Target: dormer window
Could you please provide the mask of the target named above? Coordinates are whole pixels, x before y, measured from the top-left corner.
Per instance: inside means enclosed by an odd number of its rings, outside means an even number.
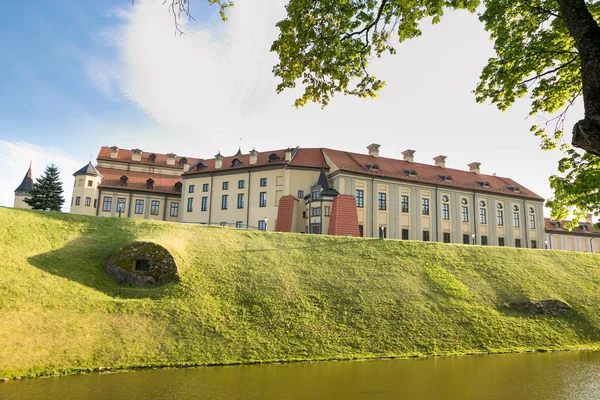
[[[378,165],[376,164],[366,164],[366,168],[371,171],[380,171],[380,169]]]
[[[124,175],[120,177],[120,185],[123,186],[127,186],[128,182],[128,177],[125,175]]]
[[[207,167],[203,162],[199,162],[196,166],[196,170],[203,170],[207,168]]]
[[[242,165],[243,164],[241,160],[236,158],[236,159],[233,160],[231,166],[233,167],[237,167]]]
[[[556,227],[560,229],[561,228],[561,224],[560,221],[556,221],[555,223]]]
[[[520,192],[520,190],[518,186],[507,186],[507,190],[508,189],[511,191],[516,192]]]
[[[452,177],[448,175],[439,175],[440,179],[444,182],[450,182],[451,184],[452,180]]]
[[[174,187],[177,192],[181,192],[182,188],[182,183],[180,182],[176,182],[174,186]]]
[[[584,232],[588,232],[588,226],[584,224],[583,224],[579,226],[581,227],[581,228]]]
[[[403,171],[406,176],[412,177],[416,177],[418,176],[416,171],[415,170],[405,169]]]
[[[276,154],[274,153],[270,155],[269,156],[269,161],[267,162],[271,163],[280,161],[281,158]]]
[[[189,164],[188,163],[188,162],[187,158],[183,157],[180,160],[180,164],[183,165]]]
[[[485,181],[479,181],[478,179],[477,183],[482,187],[486,188],[490,188],[491,186],[489,182]]]
[[[149,155],[149,162],[151,163],[155,163],[156,161],[156,153],[155,155],[154,153]]]
[[[146,182],[146,189],[149,190],[153,190],[154,188],[154,180],[150,178]]]

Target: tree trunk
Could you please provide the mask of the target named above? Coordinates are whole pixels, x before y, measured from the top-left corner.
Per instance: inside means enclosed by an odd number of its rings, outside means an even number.
[[[573,129],[572,144],[600,157],[600,28],[590,13],[584,0],[558,0],[562,16],[568,31],[574,39],[581,59],[581,71],[585,114],[584,119],[576,123]]]

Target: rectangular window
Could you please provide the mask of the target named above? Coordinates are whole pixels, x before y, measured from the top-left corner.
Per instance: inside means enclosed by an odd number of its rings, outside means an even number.
[[[266,187],[267,185],[267,178],[260,178],[260,186],[262,187]]]
[[[330,216],[330,211],[331,207],[329,206],[325,206],[324,209],[324,215],[326,216]]]
[[[406,213],[410,212],[409,211],[409,197],[406,195],[402,195],[401,198],[401,212]]]
[[[533,249],[537,249],[537,242],[536,240],[532,240],[531,243],[531,248]]]
[[[93,181],[92,180],[88,180],[87,182],[87,186],[90,187],[94,186],[93,185]]]
[[[487,210],[484,208],[480,208],[480,224],[487,224]]]
[[[364,236],[364,226],[362,225],[358,225],[359,231],[359,236],[362,237]]]
[[[228,181],[224,181],[222,184],[222,190],[228,190],[229,186],[229,182]]]
[[[513,215],[513,221],[514,227],[520,227],[520,221],[519,214],[518,212],[514,212]]]
[[[469,212],[468,211],[468,207],[466,206],[462,206],[462,222],[469,222],[469,218],[468,216]],[[468,244],[467,242],[466,244]]]
[[[488,237],[486,236],[481,236],[481,245],[486,246],[488,245]]]
[[[90,197],[86,197],[85,200],[85,206],[90,206],[91,204],[91,199]]]
[[[112,197],[105,196],[103,200],[103,204],[102,211],[111,211],[112,205]]]
[[[193,212],[193,204],[194,198],[188,198],[187,205],[187,212]]]
[[[312,209],[312,216],[320,216],[321,214],[321,208],[319,207],[315,207],[313,208]]]
[[[243,180],[239,180],[238,183],[238,189],[244,189],[245,185],[245,181]]]
[[[75,205],[80,205],[80,203],[81,197],[77,196],[79,197],[76,197],[75,201]]]
[[[503,226],[504,224],[503,211],[499,210],[497,210],[497,225],[499,226]]]
[[[154,199],[151,203],[151,215],[158,215],[159,213],[160,202],[155,200]]]
[[[219,225],[223,227],[226,227],[227,226],[227,222],[220,222]]]
[[[311,197],[312,200],[315,201],[319,200],[319,191],[316,190],[312,192]]]
[[[190,193],[194,193],[195,191],[195,185],[189,185],[188,192]]]
[[[258,223],[258,229],[262,231],[266,231],[266,221],[264,220],[259,220]]]
[[[442,206],[442,216],[443,220],[449,220],[450,218],[449,204],[445,203],[443,203]]]
[[[239,209],[243,209],[244,207],[244,195],[245,194],[241,193],[237,195],[237,208]]]
[[[137,199],[135,203],[135,214],[142,214],[143,212],[144,204],[144,200],[138,199]]]
[[[173,217],[178,217],[178,213],[179,203],[175,202],[171,202],[170,209],[170,216]]]
[[[208,197],[202,197],[201,202],[201,211],[207,211]]]
[[[125,198],[118,198],[117,201],[117,206],[116,211],[118,212],[120,211],[121,213],[125,212],[125,208],[126,200]]]
[[[535,215],[534,214],[530,214],[529,217],[529,225],[532,230],[536,229],[535,219]]]
[[[448,232],[444,232],[443,235],[443,242],[446,243],[451,243],[450,233]]]
[[[429,215],[430,211],[429,210],[429,198],[422,198],[422,215]]]
[[[78,186],[83,186],[84,182],[84,179],[79,179],[78,182]]]
[[[359,208],[364,208],[364,191],[362,190],[356,190],[356,207]]]
[[[386,193],[379,193],[378,196],[378,209],[381,210],[387,210],[387,200]]]
[[[521,246],[521,239],[515,239],[515,247],[520,248]]]
[[[304,191],[302,190],[298,190],[298,199],[303,199],[304,197]]]
[[[428,230],[424,230],[422,233],[423,239],[423,241],[429,241],[430,239],[430,232]]]
[[[470,244],[470,235],[468,234],[463,234],[463,244],[467,245]]]
[[[94,199],[93,208],[96,208],[97,206],[97,199]]]
[[[387,238],[387,230],[386,226],[380,226],[379,229],[379,237],[380,239],[384,239]]]
[[[222,210],[227,210],[228,208],[228,195],[222,195],[222,204],[221,206]]]
[[[267,205],[267,192],[260,192],[259,195],[259,207],[266,207]]]
[[[242,228],[243,228],[243,221],[236,221],[235,227],[239,229]]]
[[[204,192],[208,192],[209,190],[209,184],[203,184],[203,189],[202,191]]]
[[[498,245],[502,247],[503,246],[505,246],[505,239],[503,237],[499,237],[498,240]]]
[[[402,229],[402,235],[401,233],[402,240],[409,240],[409,230],[407,229]]]

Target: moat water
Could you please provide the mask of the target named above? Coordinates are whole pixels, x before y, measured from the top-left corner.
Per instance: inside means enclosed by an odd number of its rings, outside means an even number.
[[[48,378],[0,384],[0,400],[23,399],[67,399],[71,400],[86,399],[166,399],[170,400],[191,399],[427,399],[459,400],[474,399],[544,400],[563,399],[575,400],[600,399],[600,352],[574,352],[519,354],[410,359],[259,365],[141,371]]]

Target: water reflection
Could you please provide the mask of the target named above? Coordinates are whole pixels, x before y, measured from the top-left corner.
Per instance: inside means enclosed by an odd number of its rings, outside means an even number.
[[[557,399],[600,399],[600,352],[569,352],[534,354],[455,357],[411,360],[386,360],[216,367],[173,370],[142,371],[101,375],[77,376],[0,384],[0,399],[140,399],[396,399],[508,399],[512,400]]]

